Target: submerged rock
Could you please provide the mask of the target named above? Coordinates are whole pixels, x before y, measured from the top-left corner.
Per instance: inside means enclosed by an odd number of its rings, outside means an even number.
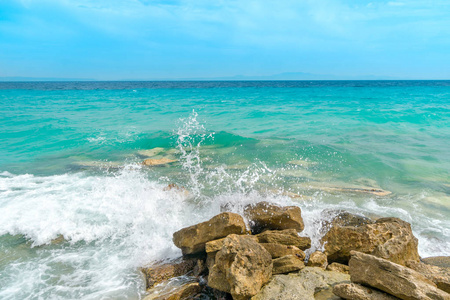
[[[218,251],[215,257],[215,264],[210,270],[208,281],[208,286],[231,294],[235,300],[246,299],[258,293],[262,286],[269,281],[272,275],[272,259],[269,253],[259,244],[251,239],[238,235],[233,234],[224,239],[222,250]]]
[[[434,283],[419,273],[411,269],[379,257],[355,251],[352,251],[349,265],[351,278],[352,282],[358,283],[376,288],[401,299],[429,299],[450,300],[450,294],[438,289]]]
[[[302,250],[305,250],[311,247],[311,239],[308,237],[303,237],[299,236],[297,230],[293,229],[286,229],[284,230],[268,230],[261,233],[257,235],[258,241],[261,243],[274,243],[286,245],[290,245],[295,246]]]
[[[308,261],[307,266],[315,267],[319,267],[325,270],[328,264],[327,259],[327,257],[323,252],[319,251],[315,251],[315,252],[311,254]]]
[[[193,254],[201,252],[205,252],[205,244],[210,241],[226,237],[230,234],[244,234],[246,231],[244,220],[240,215],[229,212],[224,212],[214,217],[208,221],[185,228],[178,231],[173,234],[173,241],[176,246],[182,250],[183,255]]]
[[[273,275],[278,274],[284,274],[294,272],[303,269],[305,266],[303,259],[295,255],[287,255],[279,258],[273,259],[273,268],[272,273]]]
[[[159,166],[171,163],[176,162],[176,160],[168,158],[162,157],[164,158],[156,159],[151,159],[153,158],[146,159],[143,161],[143,165],[148,166]]]
[[[287,275],[275,275],[269,283],[256,295],[251,300],[314,300],[316,294],[332,289],[333,286],[339,283],[345,282],[349,282],[350,276],[346,274],[329,271],[325,271],[320,268],[314,267],[305,267],[297,273],[291,273]]]
[[[364,286],[354,283],[341,283],[333,287],[333,293],[338,296],[344,299],[355,300],[395,300],[399,298],[393,296],[377,290]]]
[[[355,250],[361,252],[378,256],[403,265],[409,260],[419,261],[418,246],[418,240],[413,235],[410,224],[397,218],[381,218],[371,224],[370,223],[357,226],[347,226],[333,225],[322,239],[327,257],[329,262],[336,262],[347,263],[350,258],[350,251]]]
[[[155,147],[155,148],[144,150],[140,150],[136,153],[138,153],[138,155],[146,157],[152,157],[157,155],[164,151],[165,149],[161,147]]]
[[[447,292],[450,293],[450,268],[443,268],[436,266],[431,265],[420,262],[412,261],[407,261],[406,266],[420,273],[430,280],[436,284],[438,288]]]
[[[144,274],[146,279],[146,288],[149,289],[157,284],[165,281],[172,278],[184,275],[192,271],[197,264],[197,259],[184,259],[180,258],[178,259],[164,263],[159,263],[152,265],[148,267],[141,268],[141,270]]]
[[[257,234],[265,230],[273,230],[294,229],[300,232],[304,229],[304,224],[301,215],[301,209],[296,206],[291,206],[281,207],[264,201],[256,204],[248,205],[244,208],[244,214],[250,222],[250,226],[253,234]]]

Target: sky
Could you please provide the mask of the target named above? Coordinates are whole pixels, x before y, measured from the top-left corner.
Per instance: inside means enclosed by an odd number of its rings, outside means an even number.
[[[0,77],[75,78],[86,78],[100,80],[129,80],[223,78],[238,76],[261,76],[269,79],[271,75],[300,72],[310,74],[313,78],[350,79],[382,78],[391,79],[450,79],[450,0],[365,1],[361,0],[140,0],[0,0]]]

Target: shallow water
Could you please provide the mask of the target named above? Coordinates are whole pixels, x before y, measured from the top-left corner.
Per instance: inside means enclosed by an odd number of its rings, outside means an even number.
[[[172,233],[181,228],[207,219],[220,212],[223,207],[239,213],[245,204],[265,200],[284,205],[301,206],[306,228],[302,234],[313,237],[313,248],[320,248],[321,224],[329,215],[326,211],[343,209],[370,216],[396,216],[410,222],[419,242],[419,252],[422,257],[450,254],[450,82],[446,81],[341,81],[316,81],[312,82],[208,82],[0,83],[0,212],[0,299],[139,299],[144,293],[144,283],[138,268],[152,261],[181,255],[171,241]],[[174,163],[159,167],[144,167],[141,162],[148,157],[176,159]],[[168,184],[175,184],[180,188],[168,188]]]

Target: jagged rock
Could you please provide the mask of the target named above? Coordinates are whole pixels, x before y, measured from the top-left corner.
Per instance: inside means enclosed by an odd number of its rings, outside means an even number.
[[[261,243],[274,243],[286,245],[292,245],[297,247],[302,250],[305,250],[311,247],[311,239],[308,237],[303,237],[299,236],[297,230],[293,229],[286,229],[284,230],[268,230],[261,233],[257,235],[258,241]]]
[[[393,296],[377,290],[357,284],[353,283],[343,283],[333,286],[333,293],[338,296],[344,299],[355,300],[395,300],[399,298]]]
[[[447,292],[450,293],[450,268],[443,268],[436,266],[431,265],[420,262],[412,261],[407,261],[406,266],[420,273],[430,280],[436,284],[438,288]]]
[[[338,263],[332,263],[327,266],[326,270],[340,272],[344,273],[349,274],[349,269],[348,265],[346,265]]]
[[[327,210],[329,211],[324,211],[325,215],[324,218],[329,217],[333,215],[334,214],[336,214],[331,221],[325,221],[325,226],[329,227],[330,228],[334,226],[352,226],[357,227],[369,224],[373,224],[375,222],[374,221],[367,217],[360,215],[358,215],[341,210],[330,210],[332,211]]]
[[[300,249],[294,246],[285,245],[272,243],[259,243],[271,254],[272,258],[277,258],[288,255],[294,255],[303,260],[306,256],[304,252]]]
[[[304,226],[300,208],[296,206],[292,206],[282,207],[265,202],[260,202],[256,204],[248,205],[244,208],[244,214],[250,222],[250,226],[253,234],[257,234],[265,230],[272,230],[295,229],[300,233],[304,228]]]
[[[275,259],[273,259],[273,268],[272,273],[273,275],[278,274],[282,274],[289,273],[300,270],[305,267],[303,260],[298,257],[294,255],[288,255]]]
[[[176,277],[187,274],[194,269],[197,264],[197,259],[192,258],[190,259],[184,259],[180,258],[167,263],[160,263],[153,265],[149,267],[141,268],[141,270],[144,274],[146,279],[146,288],[149,289],[155,285],[171,278]]]
[[[148,166],[159,166],[167,164],[174,162],[176,162],[176,160],[167,158],[163,157],[165,158],[155,159],[151,159],[151,158],[143,160],[143,165]]]
[[[208,221],[185,228],[178,231],[173,234],[173,243],[182,250],[183,255],[193,254],[205,251],[205,245],[207,242],[225,237],[230,234],[245,234],[245,224],[243,219],[240,215],[228,212],[224,212],[214,217]]]
[[[450,256],[437,256],[433,257],[423,258],[422,261],[424,263],[436,266],[443,268],[450,268]]]
[[[327,257],[323,252],[319,251],[315,251],[315,252],[311,254],[308,261],[307,266],[315,267],[319,267],[325,270],[328,264],[327,259]]]
[[[349,282],[350,276],[346,274],[329,271],[325,271],[320,268],[314,267],[305,267],[297,273],[292,273],[285,275],[275,275],[269,283],[263,287],[259,293],[252,298],[252,300],[315,300],[315,294],[324,292],[329,289],[331,289],[336,283]]]
[[[147,296],[142,300],[178,300],[193,299],[194,296],[200,293],[203,289],[198,282],[189,282],[178,286],[172,286],[169,284],[164,288],[153,291]]]
[[[205,247],[205,251],[208,253],[212,252],[216,252],[220,250],[223,246],[223,241],[224,243],[225,238],[221,238],[221,239],[211,241],[206,243]],[[258,242],[258,238],[256,236],[250,235],[243,235],[244,238],[247,238],[252,240],[256,242]]]
[[[419,273],[411,269],[379,257],[355,251],[352,251],[349,263],[351,280],[353,282],[371,286],[401,299],[427,299],[450,300],[450,294],[438,289],[434,283]]]
[[[239,235],[231,234],[224,240],[222,249],[218,251],[215,257],[215,264],[210,270],[208,281],[208,286],[218,290],[230,293],[235,300],[247,299],[258,293],[262,286],[269,281],[272,275],[272,259],[269,253],[258,243],[248,238]]]
[[[336,225],[332,227],[322,239],[327,257],[329,262],[334,262],[347,263],[350,258],[350,251],[354,250],[365,253],[374,255],[404,265],[407,260],[419,261],[419,256],[417,248],[418,244],[417,238],[413,235],[410,224],[397,218],[382,218],[371,224],[367,224],[359,226],[342,226]]]

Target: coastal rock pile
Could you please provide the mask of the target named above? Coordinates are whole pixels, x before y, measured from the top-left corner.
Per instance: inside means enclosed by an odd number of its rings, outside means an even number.
[[[417,240],[413,235],[409,224],[397,218],[382,218],[375,221],[343,212],[330,222],[330,228],[323,238],[325,252],[314,251],[305,263],[305,250],[311,247],[311,238],[299,236],[304,227],[300,208],[295,206],[282,207],[263,202],[244,207],[244,216],[250,227],[248,231],[243,216],[229,212],[224,212],[207,221],[179,230],[173,234],[174,244],[182,250],[183,258],[161,264],[155,264],[142,270],[145,275],[149,294],[144,300],[181,299],[251,299],[255,300],[286,299],[449,299],[449,268],[442,266],[433,266],[421,262],[417,250]]]

